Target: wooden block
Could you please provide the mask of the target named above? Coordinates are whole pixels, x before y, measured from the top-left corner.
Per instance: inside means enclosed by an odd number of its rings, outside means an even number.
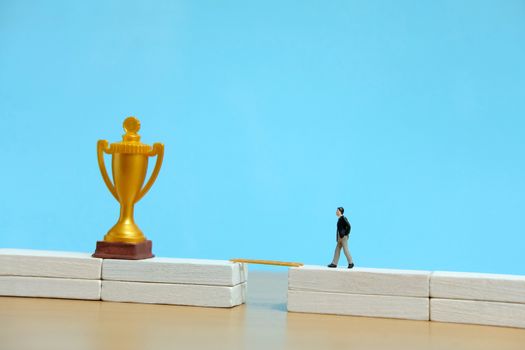
[[[85,279],[101,279],[102,259],[92,258],[89,253],[31,250],[9,249],[0,249],[0,275],[15,276],[50,277],[62,278]]]
[[[296,290],[326,292],[359,294],[399,296],[429,297],[429,288],[430,272],[424,271],[395,270],[385,269],[362,268],[346,269],[335,269],[318,266],[305,266],[289,269],[289,289]]]
[[[464,300],[444,299],[434,298],[430,300],[431,316],[431,321],[474,324],[525,328],[525,304],[496,302]]]
[[[100,300],[101,286],[101,280],[57,278],[37,277],[9,276],[0,276],[0,295],[5,296],[28,297],[56,298],[69,299]]]
[[[288,290],[288,311],[299,312],[359,316],[393,318],[419,320],[429,320],[429,299],[424,297],[413,297],[395,296],[352,294]]]
[[[199,306],[210,307],[232,307],[244,303],[246,299],[246,282],[232,287],[224,286],[213,286],[182,284],[158,283],[127,282],[117,281],[110,281],[104,280],[102,283],[102,300],[107,301],[179,305]]]
[[[243,283],[247,280],[247,264],[233,263],[228,261],[216,260],[188,259],[166,258],[153,258],[144,260],[103,260],[102,277],[105,280],[164,283],[187,284],[215,285],[220,286],[232,286]]]
[[[525,276],[488,274],[474,273],[448,272],[435,272],[431,274],[430,290],[430,294],[433,298],[474,300],[525,303]]]

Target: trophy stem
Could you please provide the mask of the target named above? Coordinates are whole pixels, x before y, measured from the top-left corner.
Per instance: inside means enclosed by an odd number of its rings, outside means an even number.
[[[146,240],[146,238],[143,233],[137,225],[134,220],[133,213],[134,215],[134,202],[127,203],[121,204],[120,212],[120,216],[118,221],[108,232],[104,237],[104,241],[109,242],[119,242],[135,244],[140,243]]]
[[[118,222],[121,223],[131,223],[135,224],[134,221],[134,204],[132,203],[125,203],[127,204],[122,204],[120,207],[120,216]]]

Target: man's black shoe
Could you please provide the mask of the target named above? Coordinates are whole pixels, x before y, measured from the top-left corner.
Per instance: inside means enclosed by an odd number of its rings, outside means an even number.
[[[352,269],[354,267],[354,263],[350,263],[348,266],[349,269]]]
[[[338,266],[332,263],[327,266],[330,268],[335,268]]]

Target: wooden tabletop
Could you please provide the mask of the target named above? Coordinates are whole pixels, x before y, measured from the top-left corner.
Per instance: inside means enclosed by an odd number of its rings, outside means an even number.
[[[525,329],[519,329],[439,323],[433,322],[292,313],[286,313],[287,273],[283,272],[249,271],[248,304],[231,309],[220,309],[191,307],[48,299],[18,298],[0,297],[0,349],[18,350],[47,349],[125,349],[129,350],[184,349],[334,349],[447,349],[516,349],[523,350],[525,346]]]

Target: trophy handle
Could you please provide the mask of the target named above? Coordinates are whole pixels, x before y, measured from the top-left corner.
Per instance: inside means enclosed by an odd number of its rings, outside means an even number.
[[[109,178],[108,174],[106,170],[103,153],[110,154],[107,140],[99,140],[97,143],[97,156],[99,168],[104,181],[109,190],[116,200],[119,201],[117,193],[114,186]]]
[[[148,181],[135,200],[135,203],[139,201],[149,190],[152,186],[156,179],[158,175],[163,161],[164,151],[164,145],[161,143],[154,143],[152,151],[147,156],[153,156],[157,155],[157,160],[153,171]]]

